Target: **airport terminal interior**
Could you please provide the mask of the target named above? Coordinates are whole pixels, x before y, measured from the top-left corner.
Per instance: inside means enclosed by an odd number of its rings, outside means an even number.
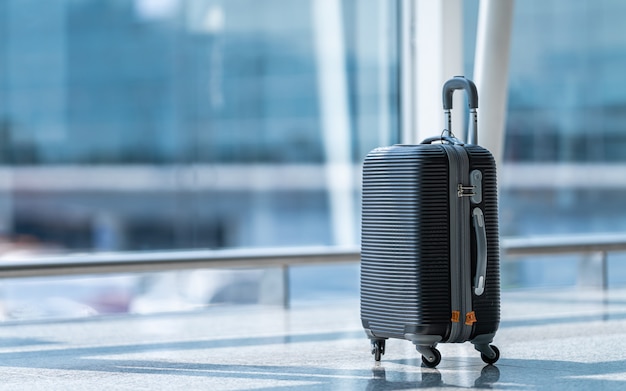
[[[497,390],[620,390],[626,387],[626,87],[626,2],[619,0],[31,0],[0,0],[0,356],[1,390],[113,389],[258,390],[391,390],[481,388]],[[499,318],[493,343],[500,354],[491,364],[469,343],[437,343],[441,361],[431,366],[410,340],[412,332],[387,339],[379,359],[364,326],[363,298],[372,284],[365,263],[371,256],[371,216],[363,218],[366,207],[364,162],[377,147],[417,145],[426,139],[458,148],[478,144],[491,152],[495,166],[493,225],[486,230],[499,241],[482,244],[478,235],[464,245],[473,250],[489,247],[488,283],[499,282]],[[476,122],[470,97],[455,92],[450,117],[443,112],[442,85],[460,74],[473,81],[478,95]],[[424,296],[429,282],[401,293],[412,304]],[[392,217],[382,209],[373,213],[383,229]],[[460,187],[459,198],[476,195]],[[422,218],[408,216],[407,225]]]

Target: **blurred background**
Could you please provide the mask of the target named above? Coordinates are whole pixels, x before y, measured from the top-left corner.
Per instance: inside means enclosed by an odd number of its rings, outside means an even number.
[[[336,246],[359,245],[360,165],[368,150],[401,141],[400,0],[343,0],[335,2],[297,0],[0,0],[0,260],[39,254],[325,245]],[[626,25],[626,3],[619,0],[524,0],[515,3],[511,48],[508,107],[500,185],[501,236],[626,232]],[[103,277],[43,278],[0,281],[1,317],[8,319],[177,310],[219,303],[263,303],[262,287],[276,280],[271,270],[207,270]],[[358,297],[358,265],[290,267],[291,297],[294,302]],[[503,288],[576,285],[577,263],[568,256],[548,259],[503,261]],[[472,76],[479,0],[464,0],[463,17],[465,75]],[[626,263],[618,256],[610,258],[610,285],[626,285]]]

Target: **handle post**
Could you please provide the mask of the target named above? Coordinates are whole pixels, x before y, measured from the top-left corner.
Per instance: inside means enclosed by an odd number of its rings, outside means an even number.
[[[465,90],[468,98],[468,103],[470,110],[470,122],[468,128],[468,133],[465,141],[469,144],[478,144],[478,123],[477,119],[478,97],[477,88],[473,82],[463,76],[456,76],[444,83],[442,95],[444,113],[446,118],[447,130],[451,132],[452,125],[451,121],[452,97],[455,90]]]

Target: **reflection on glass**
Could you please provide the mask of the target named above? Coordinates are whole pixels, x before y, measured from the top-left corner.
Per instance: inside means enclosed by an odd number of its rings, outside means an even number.
[[[370,148],[398,141],[397,2],[380,1],[238,0],[126,0],[60,0],[41,3],[0,0],[0,232],[9,246],[47,250],[125,250],[326,244],[357,244],[358,164]]]
[[[626,158],[626,91],[623,87],[626,77],[622,70],[626,67],[626,37],[623,33],[623,19],[626,14],[626,3],[618,0],[603,0],[573,4],[566,0],[532,0],[515,3],[511,48],[508,113],[506,129],[504,163],[499,171],[501,228],[502,236],[528,236],[618,232],[626,232],[626,208],[624,203],[626,186],[625,166]],[[577,259],[556,260],[551,256],[543,262],[537,260],[504,267],[505,285],[571,285],[576,283]],[[470,26],[476,23],[478,1],[466,2],[466,22]],[[621,283],[626,282],[624,263],[619,261],[620,268],[611,269],[613,277],[621,276]],[[476,32],[469,29],[467,41],[473,41]]]
[[[84,251],[123,251],[237,247],[357,244],[359,170],[361,159],[371,148],[398,142],[398,1],[379,0],[58,0],[41,2],[0,0],[0,257],[26,257],[33,254]],[[221,303],[280,303],[284,280],[280,270],[206,271],[118,277],[10,280],[2,283],[0,319],[83,316],[99,313],[171,311]],[[316,277],[325,284],[311,283],[311,271],[293,271],[295,281],[305,280],[292,293],[296,299],[324,285],[355,293],[355,268],[341,269]]]

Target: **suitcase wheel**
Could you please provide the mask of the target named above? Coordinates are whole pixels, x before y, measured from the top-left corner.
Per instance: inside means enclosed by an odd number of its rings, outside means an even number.
[[[374,355],[376,363],[381,361],[381,356],[384,355],[385,351],[385,340],[383,339],[375,339],[377,340],[372,340],[372,354]]]
[[[499,360],[500,354],[499,349],[494,345],[489,345],[489,346],[494,353],[494,355],[490,357],[490,356],[482,352],[481,353],[481,357],[482,361],[489,365],[493,364]]]
[[[434,348],[429,348],[427,352],[426,351],[424,355],[424,349],[419,349],[422,353],[422,361],[423,365],[429,368],[435,368],[441,361],[441,354],[438,349]]]

